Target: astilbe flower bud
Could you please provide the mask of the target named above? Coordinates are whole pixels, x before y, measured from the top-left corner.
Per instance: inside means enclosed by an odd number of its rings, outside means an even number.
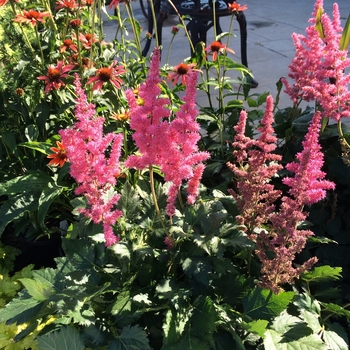
[[[199,130],[200,126],[195,120],[198,113],[195,104],[197,73],[192,71],[189,76],[184,101],[174,118],[170,120],[171,112],[168,107],[170,103],[169,99],[161,97],[159,70],[160,66],[160,50],[156,48],[152,57],[149,75],[145,83],[140,86],[139,96],[145,102],[139,106],[132,90],[126,92],[130,110],[130,125],[134,132],[133,137],[141,155],[131,155],[125,162],[125,166],[140,169],[155,165],[159,166],[164,175],[164,180],[171,184],[168,191],[166,212],[168,216],[173,216],[175,212],[175,203],[178,190],[184,181],[188,180],[188,203],[192,204],[197,196],[200,179],[204,169],[202,162],[210,156],[208,152],[199,152],[197,144],[200,138]]]
[[[303,151],[296,155],[296,161],[286,165],[287,170],[294,172],[296,176],[284,178],[283,182],[290,187],[288,195],[284,195],[279,191],[275,190],[270,180],[283,167],[276,162],[282,160],[280,156],[272,153],[275,149],[276,138],[273,134],[272,121],[273,123],[272,97],[268,96],[265,114],[260,127],[260,136],[256,141],[244,135],[247,113],[242,111],[239,122],[235,128],[236,134],[233,145],[235,149],[233,153],[235,162],[228,165],[235,175],[237,180],[236,189],[229,191],[236,199],[240,214],[237,218],[238,222],[245,227],[247,235],[256,245],[255,253],[261,262],[261,273],[260,286],[267,288],[276,293],[281,290],[281,286],[287,283],[293,283],[294,279],[313,266],[317,259],[313,257],[298,267],[293,266],[296,254],[300,253],[305,246],[307,240],[313,233],[309,230],[299,230],[298,225],[307,218],[307,214],[304,210],[304,206],[314,203],[324,198],[328,189],[334,189],[334,183],[324,180],[325,173],[320,170],[323,164],[323,157],[318,141],[318,137],[320,121],[320,113],[316,113],[311,123],[303,145]],[[281,203],[277,211],[275,203],[278,199]]]
[[[94,223],[103,225],[106,247],[118,242],[119,238],[114,235],[112,228],[118,218],[122,215],[121,211],[114,208],[120,197],[119,194],[114,193],[114,186],[116,182],[115,174],[120,173],[120,165],[119,161],[121,154],[121,147],[123,138],[121,134],[109,133],[103,136],[103,128],[104,118],[96,116],[95,106],[87,101],[86,93],[82,88],[78,75],[75,75],[75,83],[77,96],[75,111],[77,122],[70,128],[60,131],[61,138],[66,147],[66,153],[70,163],[70,174],[76,180],[79,185],[75,191],[78,195],[83,194],[87,200],[88,208],[80,210],[83,214],[92,219]],[[108,157],[106,154],[108,149]]]

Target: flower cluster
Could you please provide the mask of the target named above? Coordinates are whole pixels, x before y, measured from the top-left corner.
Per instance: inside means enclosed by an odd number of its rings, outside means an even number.
[[[82,210],[82,213],[92,219],[94,223],[103,223],[106,246],[110,246],[119,240],[113,233],[112,227],[118,218],[122,215],[121,211],[114,208],[120,196],[114,193],[113,187],[116,183],[116,175],[120,173],[120,165],[119,161],[121,154],[122,134],[109,133],[103,136],[103,128],[104,118],[95,116],[95,106],[87,102],[87,98],[77,75],[75,75],[75,83],[77,95],[77,104],[75,110],[75,115],[78,120],[72,128],[61,130],[60,133],[62,140],[66,147],[66,153],[70,163],[70,173],[75,179],[79,185],[76,190],[76,194],[82,194],[86,197],[88,205],[87,209]]]
[[[347,49],[341,49],[340,44],[341,34],[343,30],[340,24],[340,15],[338,5],[334,3],[333,10],[333,19],[323,12],[323,0],[317,0],[315,6],[313,17],[309,20],[312,24],[306,29],[306,36],[294,33],[292,36],[296,50],[296,54],[289,68],[290,70],[289,77],[295,81],[292,87],[285,78],[282,80],[286,87],[286,91],[296,104],[300,99],[307,101],[317,100],[322,108],[322,116],[330,118],[338,122],[341,118],[350,117],[350,106],[348,102],[350,99],[350,92],[348,88],[350,81],[350,74],[345,71],[350,65],[350,60]],[[318,26],[318,16],[320,16],[321,30]]]
[[[233,154],[236,162],[227,164],[235,175],[237,180],[236,189],[230,191],[236,200],[240,211],[237,220],[244,228],[248,236],[256,245],[256,254],[262,264],[261,270],[262,276],[260,285],[276,293],[280,291],[281,285],[292,282],[297,277],[312,266],[318,259],[312,258],[299,267],[294,267],[293,262],[296,256],[305,246],[308,237],[314,234],[309,230],[298,230],[298,225],[306,219],[307,215],[304,211],[304,206],[312,204],[324,198],[327,190],[334,188],[334,184],[324,179],[325,173],[320,170],[323,164],[323,157],[318,141],[318,135],[320,128],[320,113],[315,113],[303,143],[303,151],[296,156],[297,161],[286,165],[286,169],[294,173],[294,177],[287,177],[282,181],[290,187],[288,195],[282,196],[281,191],[275,190],[271,180],[283,168],[278,162],[282,158],[278,155],[274,154],[276,138],[273,134],[273,101],[271,96],[268,96],[265,114],[260,127],[260,135],[257,140],[248,138],[244,134],[247,115],[243,110],[239,122],[235,128],[236,134],[233,145],[236,150]],[[278,199],[281,203],[277,211],[275,203]]]
[[[139,91],[139,97],[145,102],[140,106],[132,91],[126,91],[130,109],[130,125],[134,132],[133,137],[141,155],[132,155],[125,162],[125,166],[141,169],[155,165],[159,166],[164,175],[164,180],[171,183],[168,193],[166,213],[170,216],[174,215],[176,198],[178,191],[184,180],[189,180],[187,190],[189,203],[193,203],[198,194],[199,183],[204,169],[202,162],[210,156],[207,152],[199,152],[197,144],[200,138],[199,125],[196,121],[197,111],[195,107],[195,101],[197,74],[193,71],[189,72],[184,102],[171,121],[171,112],[168,107],[170,103],[169,99],[161,97],[159,70],[160,62],[160,50],[156,47],[151,61],[150,72],[146,82],[141,85]]]

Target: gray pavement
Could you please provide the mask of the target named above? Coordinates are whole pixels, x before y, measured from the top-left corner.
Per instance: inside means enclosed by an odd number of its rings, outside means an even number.
[[[236,1],[242,5],[248,4],[248,10],[244,11],[247,20],[248,38],[247,44],[248,58],[248,65],[259,85],[256,89],[252,89],[250,93],[261,93],[268,91],[275,97],[277,89],[275,84],[280,78],[288,76],[288,66],[295,55],[295,51],[291,36],[293,32],[304,34],[314,7],[314,0],[274,0],[270,1],[254,0],[241,0]],[[189,56],[190,50],[183,28],[174,40],[169,61],[169,65],[176,65]],[[165,61],[167,52],[172,35],[171,28],[179,22],[176,16],[171,16],[164,22],[163,33],[163,61]],[[235,51],[234,58],[240,63],[239,26],[235,20],[232,31],[237,37],[231,37],[229,47]],[[343,27],[350,11],[350,0],[338,0],[341,16],[342,25]],[[139,2],[132,2],[135,16],[139,21],[145,32],[147,31],[147,23],[140,10]],[[107,40],[113,39],[117,22],[105,22],[104,26]],[[282,94],[279,106],[282,108],[292,105],[287,94]],[[231,17],[222,17],[220,21],[223,31],[228,31]],[[334,0],[324,0],[324,9],[331,16]],[[213,28],[208,33],[207,44],[214,40]],[[223,43],[228,39],[224,38]]]

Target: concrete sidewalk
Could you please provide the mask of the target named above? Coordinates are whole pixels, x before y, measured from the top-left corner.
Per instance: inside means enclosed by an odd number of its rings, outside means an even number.
[[[252,0],[238,1],[242,5],[247,4],[249,8],[245,12],[248,34],[247,48],[248,54],[248,65],[259,84],[257,88],[251,90],[251,94],[269,92],[275,97],[277,91],[276,82],[282,77],[288,77],[288,67],[296,52],[291,37],[293,32],[304,34],[314,8],[314,0],[276,0],[270,1]],[[169,65],[176,65],[182,62],[190,53],[189,45],[183,29],[179,33],[174,40],[169,61]],[[163,55],[162,59],[164,64],[172,35],[171,30],[172,26],[179,23],[177,16],[171,16],[164,22],[163,33]],[[235,59],[240,63],[240,50],[239,27],[236,21],[233,26],[233,32],[237,37],[231,37],[229,47],[235,51]],[[346,19],[350,12],[350,0],[338,0],[341,16],[342,26],[344,27]],[[132,3],[135,17],[139,20],[146,33],[148,23],[142,14],[138,1]],[[106,21],[104,26],[107,40],[114,39],[116,23]],[[289,97],[283,93],[279,104],[281,108],[292,105]],[[324,9],[331,17],[334,1],[324,0]],[[231,17],[220,18],[221,27],[224,31],[228,31]],[[207,45],[214,40],[213,28],[208,31]],[[225,45],[227,37],[222,40]]]

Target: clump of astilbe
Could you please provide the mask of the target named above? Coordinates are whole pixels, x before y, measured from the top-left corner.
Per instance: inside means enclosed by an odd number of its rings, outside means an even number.
[[[247,115],[243,110],[241,114],[239,123],[235,128],[237,133],[233,145],[235,149],[233,154],[236,162],[228,165],[236,177],[237,182],[236,189],[231,191],[241,212],[237,218],[238,222],[246,228],[247,237],[257,244],[255,252],[261,263],[261,274],[260,285],[276,293],[281,290],[281,286],[288,283],[292,284],[296,278],[315,264],[318,259],[312,258],[299,267],[294,267],[293,264],[296,254],[300,253],[305,246],[307,240],[313,233],[309,230],[298,230],[298,225],[307,218],[307,214],[304,210],[304,205],[310,205],[324,198],[328,189],[334,189],[334,183],[324,180],[325,173],[320,170],[323,164],[323,157],[318,141],[321,114],[316,112],[303,143],[303,151],[297,154],[296,161],[287,165],[286,169],[294,173],[294,177],[286,177],[282,182],[290,187],[287,195],[282,195],[281,191],[276,191],[270,181],[283,167],[275,162],[281,161],[280,156],[273,154],[276,140],[272,126],[273,118],[272,107],[273,103],[271,95],[267,99],[267,106],[260,130],[261,135],[257,141],[244,136],[244,132]],[[277,211],[275,204],[277,198],[281,202]]]
[[[87,101],[86,92],[82,89],[79,77],[75,74],[75,82],[77,97],[75,111],[77,122],[70,128],[60,131],[61,138],[66,147],[66,151],[70,164],[70,173],[79,185],[75,191],[79,195],[83,194],[87,200],[88,208],[80,210],[82,213],[93,220],[96,224],[102,223],[104,231],[105,245],[110,246],[118,242],[119,238],[114,235],[112,227],[118,218],[122,215],[121,211],[114,208],[120,197],[119,194],[114,193],[114,186],[116,183],[116,178],[120,171],[120,165],[121,147],[123,138],[121,134],[108,133],[104,135],[103,130],[104,118],[96,116],[95,106]],[[108,150],[108,157],[106,154]]]
[[[143,101],[142,106],[138,104],[134,95],[130,90],[126,92],[130,110],[130,127],[134,130],[133,137],[140,154],[129,156],[125,163],[127,167],[141,170],[146,167],[159,166],[164,175],[164,180],[170,184],[167,196],[166,214],[172,217],[175,212],[175,203],[179,189],[184,181],[188,181],[187,200],[189,204],[193,204],[198,194],[198,189],[204,166],[202,162],[210,156],[207,152],[200,152],[197,143],[200,138],[199,130],[201,126],[195,121],[198,112],[195,106],[197,75],[194,71],[189,73],[184,102],[173,118],[171,118],[172,114],[168,107],[170,103],[169,99],[161,97],[161,90],[159,86],[161,82],[159,74],[160,62],[160,50],[156,48],[152,57],[149,76],[139,89],[139,96]]]
[[[292,87],[286,79],[282,79],[288,94],[296,105],[300,100],[311,101],[317,101],[322,108],[322,116],[338,121],[342,118],[346,117],[350,117],[350,92],[348,86],[350,82],[350,74],[346,74],[345,70],[350,66],[350,60],[347,49],[341,50],[340,45],[340,40],[342,35],[343,29],[340,24],[340,17],[339,8],[336,2],[333,6],[333,19],[323,12],[323,0],[316,0],[313,16],[309,21],[311,24],[306,30],[306,36],[294,33],[292,36],[296,50],[296,54],[289,68],[290,71],[288,76],[294,80]],[[320,16],[321,30],[316,20],[321,12],[323,14]]]

